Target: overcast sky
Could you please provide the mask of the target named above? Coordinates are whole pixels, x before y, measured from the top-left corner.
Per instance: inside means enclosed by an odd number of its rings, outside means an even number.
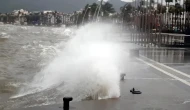
[[[25,9],[31,11],[51,10],[55,10],[68,13],[71,12],[82,9],[87,3],[91,4],[91,3],[99,1],[97,0],[0,0],[0,12],[10,12],[16,9]],[[108,0],[114,5],[114,9],[115,7],[118,12],[119,10],[119,8],[125,4],[125,2],[121,2],[121,0]]]

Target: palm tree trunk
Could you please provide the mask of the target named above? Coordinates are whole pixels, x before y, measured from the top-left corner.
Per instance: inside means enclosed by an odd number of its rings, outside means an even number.
[[[161,11],[160,16],[160,34],[162,30],[162,19],[161,21],[162,17],[162,8],[163,0],[161,0],[161,9],[160,13]]]
[[[178,20],[179,16],[178,18],[179,14],[177,11],[177,31],[179,28]]]
[[[184,17],[185,13],[185,9],[184,11],[185,7],[184,2],[186,0],[183,0],[183,17],[182,21],[183,19],[182,26],[182,30],[184,33],[184,25],[185,23],[183,22],[187,21],[185,19],[185,15]]]
[[[165,15],[165,23],[163,24],[167,23],[167,10],[166,10]],[[166,9],[167,9],[167,1],[166,3]]]
[[[102,6],[103,0],[101,0],[99,8],[97,15],[97,20],[100,13]]]
[[[87,9],[85,11],[84,16],[83,14],[82,25],[84,22],[84,20],[87,12],[89,8],[89,5],[87,5]]]
[[[93,19],[95,19],[95,17],[99,8],[99,5],[97,5],[95,12],[93,16]]]
[[[157,1],[157,7],[155,17],[156,18],[155,21],[156,32],[155,33],[157,32],[158,28],[157,26],[158,22],[157,18],[158,20],[158,0]],[[157,35],[158,34],[156,34],[156,35]]]
[[[172,17],[172,31],[173,29],[173,12],[172,15],[171,19]]]
[[[175,12],[174,17],[175,15],[174,19],[175,17],[175,27],[176,25],[176,10],[175,8]]]
[[[145,0],[145,4],[146,2],[145,7],[145,13],[144,11],[145,15],[144,13],[145,17],[145,32],[148,32],[147,27],[148,29],[148,21],[147,23],[148,15],[148,0],[147,1]]]
[[[167,10],[167,29],[169,29],[168,20],[169,22],[168,12]],[[168,3],[168,11],[169,9],[169,1]]]

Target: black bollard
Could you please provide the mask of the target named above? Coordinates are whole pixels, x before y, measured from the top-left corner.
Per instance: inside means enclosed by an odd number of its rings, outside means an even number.
[[[72,97],[64,97],[63,100],[63,110],[69,110],[69,105],[70,101],[74,100],[73,99]]]
[[[133,89],[129,91],[133,94],[142,94],[142,92],[140,91],[136,91],[134,87]]]
[[[120,76],[120,80],[122,81],[126,80],[125,79],[126,74],[125,73],[121,73]]]

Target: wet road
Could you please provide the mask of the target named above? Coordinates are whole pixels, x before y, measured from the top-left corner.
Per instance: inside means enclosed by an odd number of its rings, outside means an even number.
[[[182,49],[184,48],[179,49],[175,48],[177,49],[167,48],[169,49],[165,48],[167,49],[147,49],[143,50],[141,54],[146,57],[151,59],[157,62],[162,63],[168,66],[178,70],[187,74],[190,74],[190,50],[188,49]]]

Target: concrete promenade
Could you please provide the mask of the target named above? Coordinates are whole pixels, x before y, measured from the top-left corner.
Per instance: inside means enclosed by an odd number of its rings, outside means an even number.
[[[126,79],[120,83],[121,89],[121,97],[118,99],[114,99],[95,101],[71,102],[70,106],[70,110],[189,110],[190,106],[190,57],[188,53],[190,51],[187,49],[170,49],[165,48],[163,49],[141,49],[139,53],[140,53],[140,57],[134,57],[129,60],[127,60],[125,65],[132,65],[126,69]],[[58,104],[56,105],[51,105],[39,107],[28,108],[24,110],[62,110],[62,104]],[[131,94],[129,90],[134,87],[142,92],[142,94],[136,95]]]

